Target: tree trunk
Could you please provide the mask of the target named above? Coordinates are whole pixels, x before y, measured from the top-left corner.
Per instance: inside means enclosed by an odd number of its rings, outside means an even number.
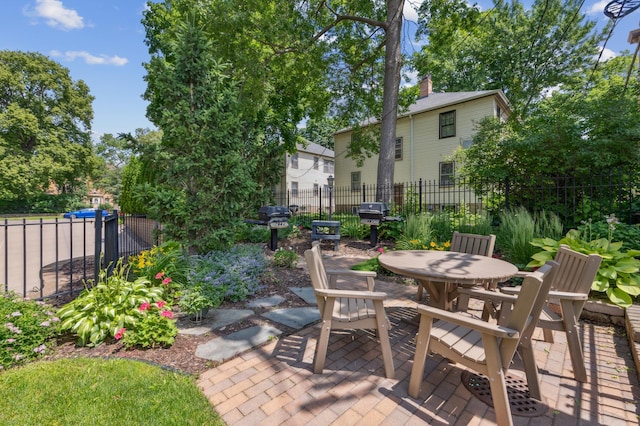
[[[376,201],[391,202],[393,198],[395,147],[398,97],[402,63],[401,50],[402,23],[404,0],[387,0],[387,21],[385,51],[385,67],[383,93],[383,102],[381,126],[381,136],[377,175],[377,182]]]

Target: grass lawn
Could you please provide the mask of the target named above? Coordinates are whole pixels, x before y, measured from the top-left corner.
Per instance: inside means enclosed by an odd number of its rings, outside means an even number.
[[[0,424],[29,425],[225,425],[196,385],[193,377],[173,372],[142,362],[120,359],[109,359],[74,358],[32,363],[0,373]]]

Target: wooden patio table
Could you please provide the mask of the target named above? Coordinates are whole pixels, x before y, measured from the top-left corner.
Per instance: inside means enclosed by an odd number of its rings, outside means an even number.
[[[380,254],[378,258],[380,265],[397,274],[414,278],[426,288],[429,294],[429,305],[447,310],[453,310],[453,303],[458,295],[458,286],[468,287],[481,286],[488,288],[495,288],[499,282],[503,282],[516,275],[518,269],[515,265],[499,259],[484,256],[448,251],[420,250],[398,250]]]

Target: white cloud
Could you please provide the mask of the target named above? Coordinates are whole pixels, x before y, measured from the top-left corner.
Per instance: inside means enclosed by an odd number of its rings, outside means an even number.
[[[611,1],[612,0],[601,0],[591,5],[591,7],[585,12],[589,15],[599,15],[604,16],[603,12],[605,8]]]
[[[106,55],[95,56],[85,51],[67,51],[63,53],[59,51],[50,51],[50,55],[53,57],[61,58],[66,61],[73,61],[77,58],[84,59],[85,63],[92,65],[107,65],[124,66],[128,61],[128,59],[117,56],[112,56],[110,57]]]
[[[404,5],[403,11],[403,15],[405,20],[413,22],[417,22],[418,20],[417,9],[421,6],[422,1],[410,0],[405,0]]]
[[[36,5],[34,10],[25,9],[24,12],[27,16],[39,18],[44,18],[49,26],[66,30],[81,29],[85,26],[83,17],[80,16],[75,10],[71,9],[65,8],[61,0],[36,0]]]
[[[603,62],[608,60],[617,56],[615,52],[607,48],[606,47],[603,51],[602,49],[602,54],[600,58],[600,62]]]

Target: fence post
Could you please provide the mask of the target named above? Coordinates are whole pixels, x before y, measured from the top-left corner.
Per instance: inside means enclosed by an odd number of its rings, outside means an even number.
[[[421,214],[423,209],[422,206],[422,202],[423,190],[422,183],[423,185],[422,178],[420,178],[419,181],[419,211]]]
[[[95,226],[94,237],[95,241],[94,260],[94,284],[98,282],[99,272],[103,265],[102,264],[101,248],[102,246],[102,210],[95,210]]]
[[[318,190],[319,200],[319,215],[318,220],[322,220],[322,188],[323,187],[319,186],[319,192]]]

